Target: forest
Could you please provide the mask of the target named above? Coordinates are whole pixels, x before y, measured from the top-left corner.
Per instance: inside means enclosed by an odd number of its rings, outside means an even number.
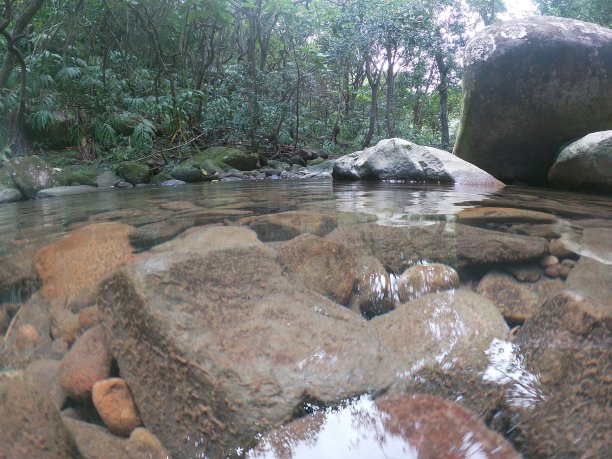
[[[401,137],[417,143],[451,150],[461,105],[461,55],[466,41],[478,26],[495,23],[505,11],[503,0],[4,0],[0,8],[0,157],[67,148],[76,151],[79,162],[138,160],[153,156],[168,163],[212,145],[238,146],[270,157],[306,146],[334,155],[362,149],[384,138]],[[612,3],[608,0],[535,0],[539,13],[576,18],[612,27]]]

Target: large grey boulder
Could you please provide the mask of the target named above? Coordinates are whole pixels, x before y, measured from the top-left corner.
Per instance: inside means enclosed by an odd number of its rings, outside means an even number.
[[[419,145],[397,138],[380,140],[376,146],[344,156],[336,160],[333,169],[333,177],[341,179],[400,180],[423,182],[445,183],[499,187],[504,185],[484,171],[446,151]]]
[[[612,192],[612,130],[592,133],[570,144],[562,150],[549,171],[548,176],[549,183],[555,187],[573,189],[592,189],[605,192]]]
[[[58,185],[58,179],[57,181],[58,172],[51,167],[46,161],[35,155],[32,156],[12,158],[6,161],[5,168],[9,173],[15,186],[23,195],[29,199],[33,199],[38,191]]]
[[[102,282],[97,298],[111,347],[123,377],[130,387],[144,423],[170,450],[174,457],[226,457],[232,448],[250,443],[256,434],[299,413],[310,403],[335,403],[358,394],[384,390],[391,382],[390,361],[377,338],[368,332],[368,323],[353,312],[309,290],[284,274],[274,252],[259,240],[254,232],[244,227],[209,227],[158,247],[141,261],[118,271]]]
[[[470,40],[465,50],[464,95],[461,122],[454,150],[455,154],[505,181],[519,180],[545,185],[547,174],[562,144],[592,132],[609,129],[612,118],[612,30],[592,24],[570,19],[546,17],[532,17],[499,23],[483,29]]]

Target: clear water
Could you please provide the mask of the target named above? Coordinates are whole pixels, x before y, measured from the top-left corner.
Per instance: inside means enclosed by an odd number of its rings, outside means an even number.
[[[154,221],[196,215],[203,208],[215,211],[199,225],[231,223],[249,214],[255,216],[295,210],[304,210],[334,215],[340,212],[366,214],[379,225],[390,227],[428,226],[441,221],[453,222],[460,210],[479,207],[498,207],[533,210],[554,215],[558,220],[555,230],[568,248],[578,256],[587,257],[612,270],[612,200],[606,196],[573,193],[532,188],[510,187],[494,191],[468,187],[436,186],[395,183],[334,183],[327,181],[284,181],[254,182],[246,181],[183,186],[176,188],[151,187],[128,190],[108,190],[88,195],[13,203],[0,206],[0,262],[20,252],[29,257],[38,248],[83,225],[106,220],[123,221],[136,226]],[[369,398],[360,398],[346,408],[330,411],[325,426],[303,441],[295,441],[291,457],[420,457],[418,449],[394,433],[380,437],[384,422]],[[490,364],[480,376],[485,381],[509,385],[507,395],[509,403],[524,408],[537,403],[547,392],[546,382],[527,369],[520,351],[509,339],[494,341],[487,351]],[[24,302],[36,287],[19,285],[0,293],[0,302]],[[475,442],[468,442],[456,457],[488,457]],[[612,298],[612,287],[603,285],[603,292],[577,292],[586,297]],[[496,425],[494,419],[488,419],[489,424],[512,440],[512,431],[518,426]],[[469,273],[466,288],[474,288],[484,272]],[[360,412],[370,413],[368,423],[362,423],[354,415]],[[193,456],[205,457],[207,453],[196,443]],[[504,232],[507,228],[488,224],[488,229]],[[596,229],[596,237],[586,237],[591,229]],[[269,450],[260,457],[277,457]],[[610,343],[610,336],[604,336],[603,343]],[[448,333],[443,328],[432,333]],[[372,415],[377,420],[372,430]],[[611,299],[604,307],[612,307]]]

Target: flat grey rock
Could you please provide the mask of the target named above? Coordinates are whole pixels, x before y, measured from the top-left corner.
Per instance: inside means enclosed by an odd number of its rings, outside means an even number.
[[[64,186],[49,188],[41,190],[36,193],[36,198],[41,199],[57,197],[89,193],[98,191],[98,188],[86,185],[78,185],[74,186]]]

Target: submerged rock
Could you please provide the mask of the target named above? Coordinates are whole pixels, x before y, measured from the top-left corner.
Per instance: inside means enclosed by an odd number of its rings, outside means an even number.
[[[570,144],[560,152],[548,173],[548,180],[551,185],[558,188],[586,190],[590,189],[605,192],[612,192],[612,130],[590,134]]]
[[[462,210],[454,216],[459,223],[476,225],[495,224],[511,224],[520,223],[543,224],[557,223],[557,217],[548,213],[524,209],[500,207],[476,207]]]
[[[606,457],[609,453],[612,442],[609,425],[612,414],[610,403],[610,375],[612,371],[612,322],[609,296],[606,303],[591,302],[574,293],[563,292],[540,307],[536,314],[527,320],[516,336],[516,343],[523,352],[525,364],[537,378],[528,390],[523,392],[523,401],[509,407],[514,414],[513,423],[517,433],[516,443],[526,457]]]
[[[485,359],[485,352],[494,338],[504,339],[508,332],[508,327],[495,306],[487,298],[472,292],[460,290],[434,293],[423,296],[416,300],[401,304],[392,312],[372,319],[371,326],[384,345],[395,354],[397,373],[402,378],[415,373],[425,367],[443,367],[447,364],[472,369],[482,366]]]
[[[91,292],[99,281],[115,269],[131,260],[133,256],[129,238],[134,231],[133,227],[119,223],[99,223],[80,228],[61,239],[40,249],[35,256],[35,267],[43,283],[41,290],[43,297],[53,305],[64,305],[72,298],[84,293]]]
[[[505,459],[517,459],[521,457],[502,436],[490,430],[474,414],[457,404],[427,395],[387,397],[373,401],[363,398],[338,409],[316,413],[274,430],[264,436],[259,446],[247,454],[248,459],[264,458],[285,459],[304,457],[368,458],[373,459],[392,457],[466,459],[478,456]]]
[[[337,225],[337,220],[333,216],[316,212],[294,211],[289,211],[248,218],[246,221],[251,229],[256,232],[260,240],[266,242],[288,240],[302,234],[308,233],[317,236],[324,236],[333,230]]]
[[[511,276],[507,274],[496,272],[491,272],[484,276],[478,285],[477,292],[483,295],[493,302],[499,309],[506,320],[512,323],[522,323],[535,313],[542,304],[553,297],[559,292],[564,289],[565,285],[561,280],[542,279],[534,283],[524,283],[518,282]]]
[[[59,412],[47,398],[47,394],[40,392],[38,386],[26,378],[21,372],[5,373],[0,372],[0,431],[0,443],[1,447],[0,456],[7,458],[74,459],[81,457],[74,446],[60,419]]]
[[[212,227],[168,243],[171,251],[158,250],[142,261],[117,271],[101,284],[97,299],[120,372],[131,388],[144,423],[179,457],[205,453],[214,456],[229,454],[229,449],[249,443],[258,432],[289,418],[307,403],[334,403],[355,395],[384,389],[390,382],[389,363],[378,340],[368,332],[367,322],[347,309],[307,290],[283,274],[273,251],[257,240],[253,232],[243,227]]]
[[[577,264],[571,270],[567,280],[567,284],[568,288],[591,300],[605,304],[610,304],[612,300],[612,265],[608,264],[604,264],[584,256],[579,259]]]
[[[116,435],[127,436],[137,427],[142,423],[130,392],[125,380],[118,378],[107,378],[109,379],[99,380],[93,385],[92,392],[92,400],[95,407],[107,428]]]
[[[439,263],[421,264],[409,268],[398,277],[397,282],[399,300],[403,302],[407,302],[429,293],[434,293],[443,290],[449,290],[459,287],[460,282],[458,274],[453,268]]]
[[[333,172],[333,177],[343,179],[398,180],[403,180],[420,182],[447,183],[493,187],[501,187],[503,184],[482,170],[446,151],[418,145],[402,139],[394,138],[380,141],[376,146],[344,156],[335,161]]]
[[[132,436],[128,439],[113,435],[101,426],[88,423],[62,415],[62,421],[70,436],[78,449],[79,456],[88,459],[126,458],[133,459],[167,459],[171,457],[155,436],[146,429],[140,428],[135,430]]]
[[[452,267],[461,268],[538,259],[546,252],[546,239],[509,234],[448,222],[443,222],[425,226],[395,227],[382,226],[375,224],[365,224],[339,227],[326,237],[346,244],[363,254],[375,256],[387,267],[395,273],[400,273],[409,267],[425,261],[445,264]]]
[[[307,287],[344,305],[348,304],[352,291],[357,261],[354,252],[346,245],[333,241],[309,234],[303,234],[289,241],[279,248],[278,252],[280,261],[285,268],[294,275]]]
[[[112,357],[109,351],[109,345],[104,332],[101,326],[95,326],[78,339],[62,361],[59,370],[59,382],[68,395],[77,399],[84,399],[90,396],[93,387],[96,382],[110,377]]]
[[[546,17],[531,17],[503,22],[487,27],[474,36],[467,44],[464,61],[465,67],[463,80],[464,94],[462,115],[453,153],[505,181],[521,180],[531,183],[545,184],[548,172],[562,144],[589,133],[609,128],[612,117],[612,106],[609,102],[612,92],[612,30],[600,26],[571,19]]]

